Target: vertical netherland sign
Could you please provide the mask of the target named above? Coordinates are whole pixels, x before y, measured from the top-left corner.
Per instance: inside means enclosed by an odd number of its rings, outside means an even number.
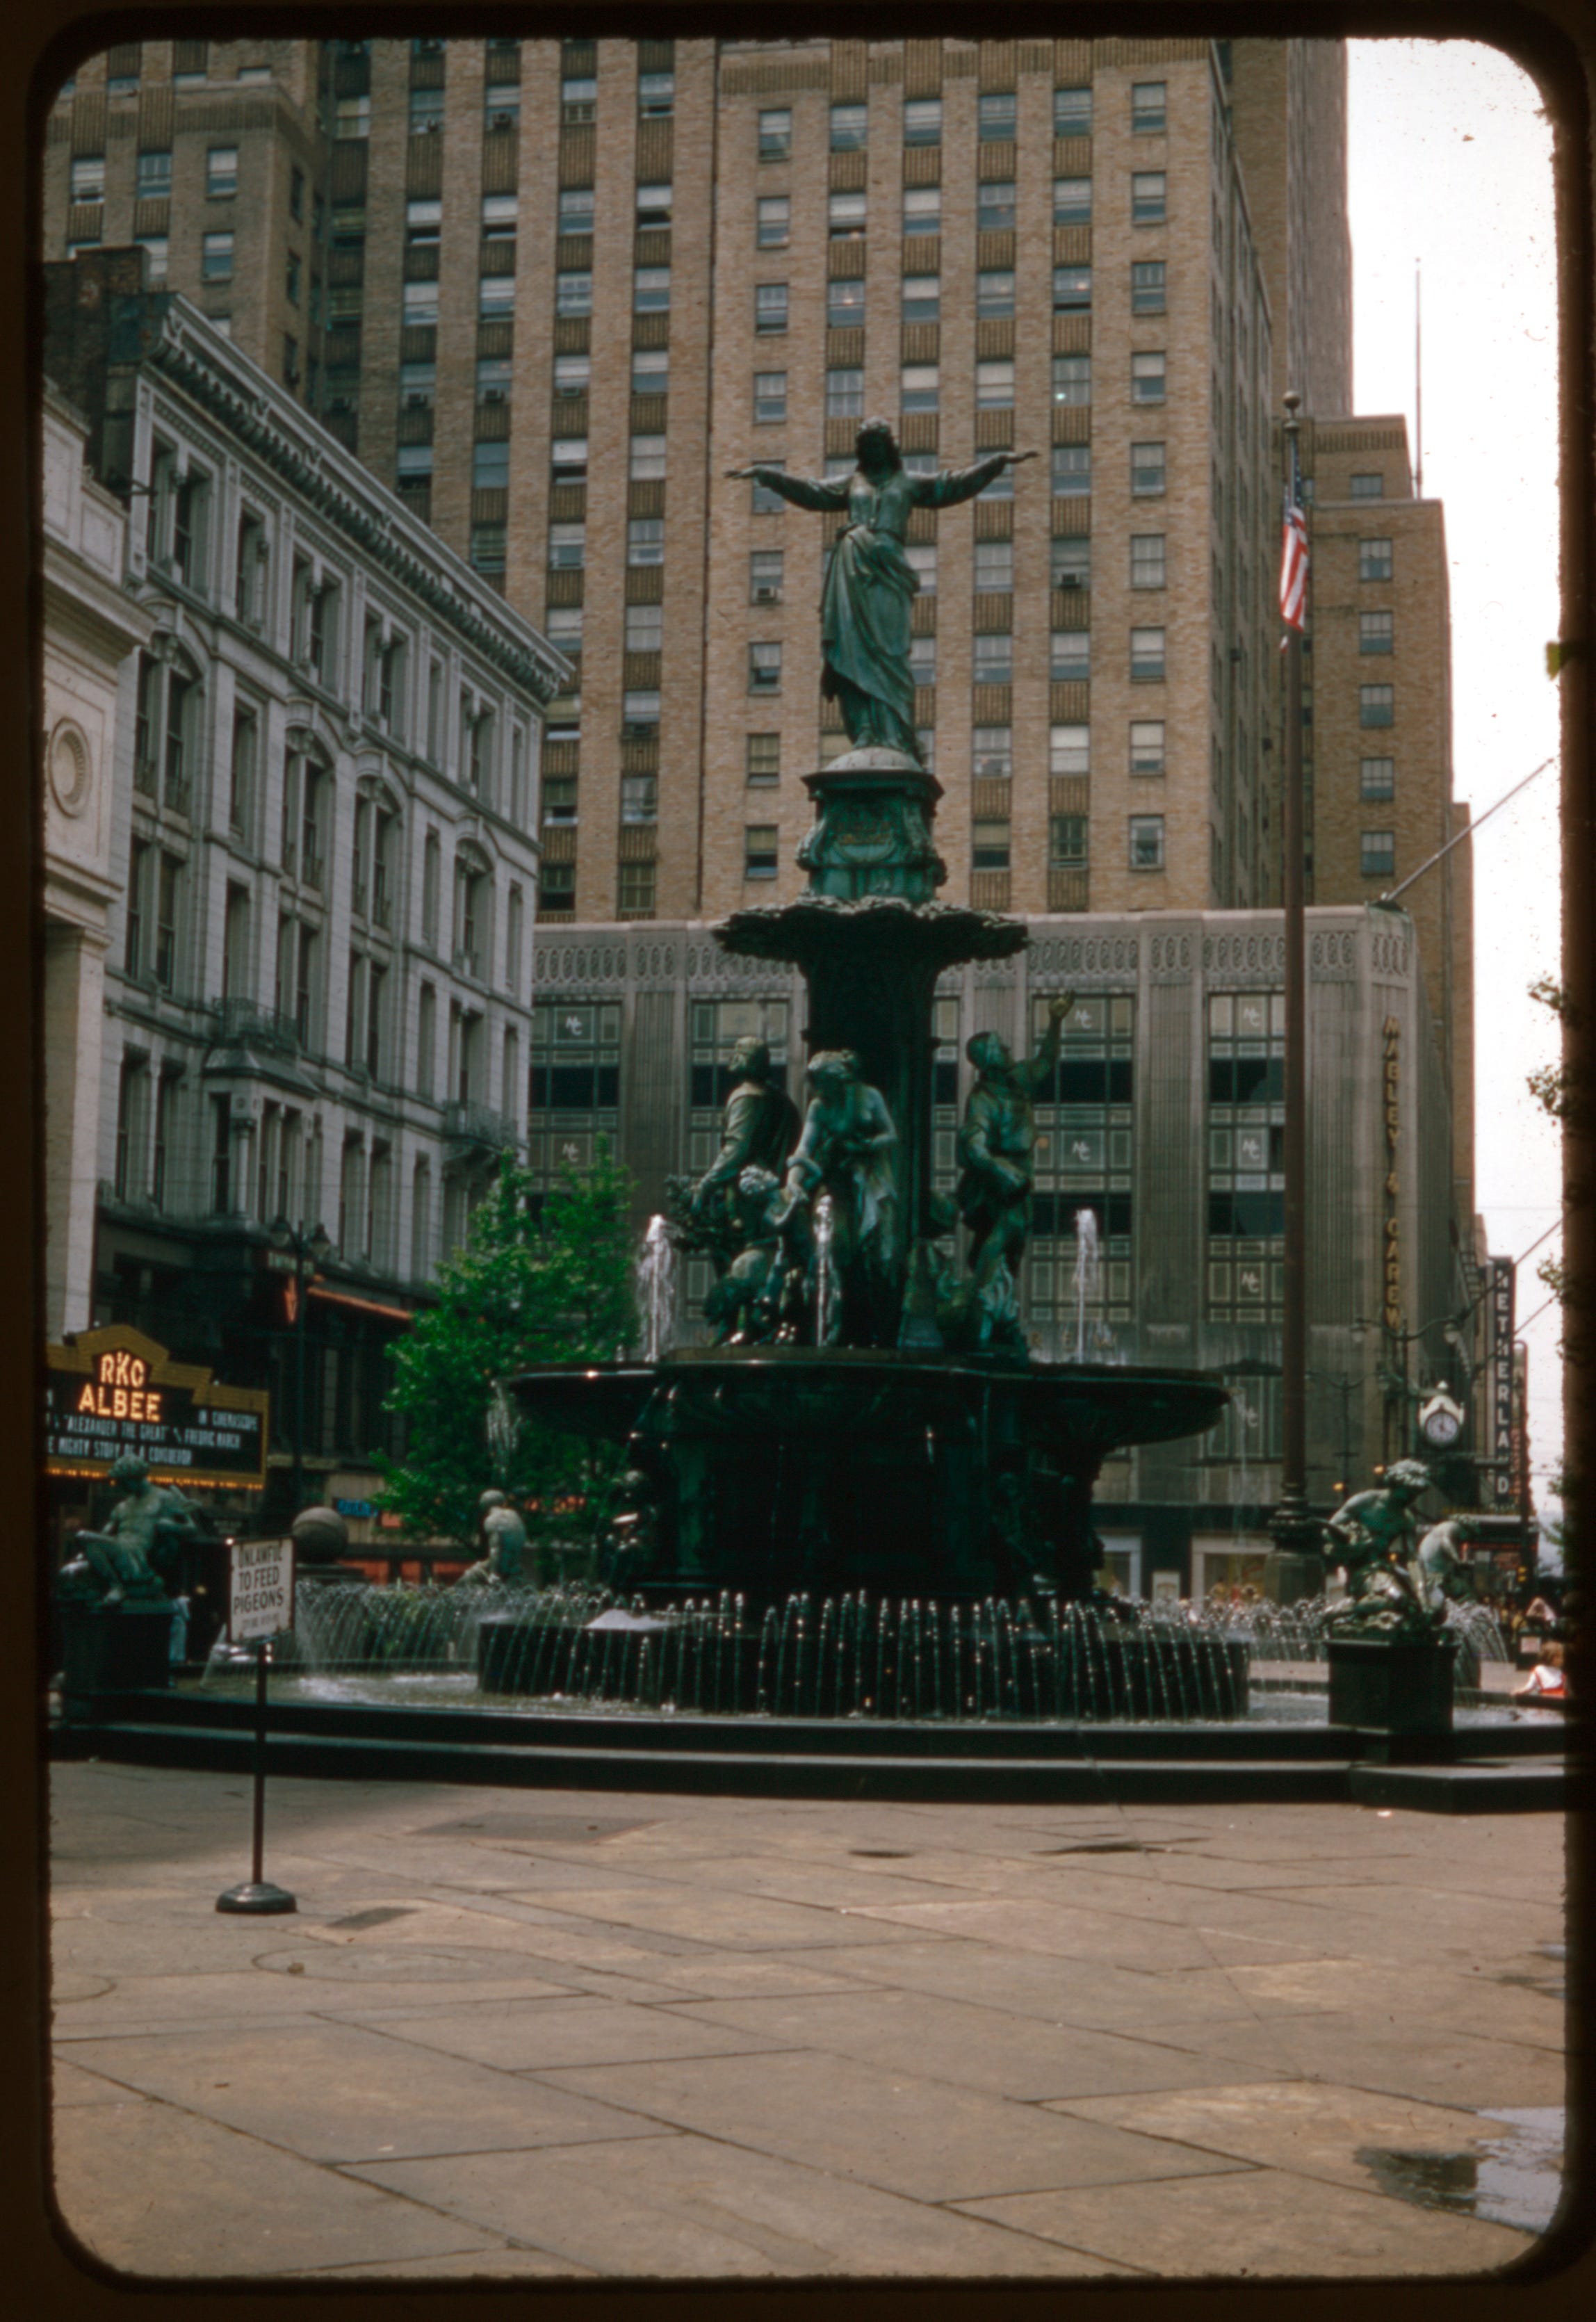
[[[291,1538],[278,1540],[234,1541],[232,1550],[229,1635],[233,1643],[272,1637],[292,1629],[294,1621],[295,1549]]]

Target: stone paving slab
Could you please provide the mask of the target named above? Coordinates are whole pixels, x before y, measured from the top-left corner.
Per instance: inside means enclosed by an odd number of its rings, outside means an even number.
[[[612,2273],[622,2253],[627,2272],[661,2276],[835,2274],[1077,2277],[1132,2272],[1133,2266],[1050,2244],[1048,2237],[940,2209],[808,2166],[690,2134],[618,2146],[589,2145],[579,2154],[487,2155],[477,2161],[415,2162],[364,2170],[361,2175],[464,2219],[528,2238],[564,2257]]]
[[[404,2037],[421,2046],[508,2072],[698,2056],[752,2053],[789,2043],[778,2027],[743,2029],[672,2011],[599,1998],[566,1997],[563,2000],[395,2016],[367,2013],[360,2020],[373,2030],[402,2026]]]
[[[657,2121],[697,2131],[926,2201],[942,2202],[1004,2191],[1208,2171],[1224,2164],[1216,2159],[1098,2124],[1072,2123],[1082,2134],[1054,2134],[1061,2118],[1040,2108],[1007,2102],[976,2089],[827,2053],[789,2052],[562,2071],[543,2075],[550,2084]]]
[[[1136,2199],[1121,2187],[1041,2194],[964,2205],[966,2213],[1057,2239],[1081,2253],[1132,2263],[1161,2276],[1379,2276],[1491,2271],[1521,2253],[1524,2236],[1500,2226],[1416,2209],[1406,2218],[1380,2196],[1336,2186],[1318,2188],[1309,2202],[1298,2176],[1260,2168],[1233,2175],[1160,2186],[1157,2204]]]
[[[656,2133],[652,2123],[614,2111],[582,2094],[515,2077],[421,2049],[394,2026],[386,2034],[340,2022],[271,2026],[269,2036],[242,2043],[233,2036],[192,2032],[74,2043],[73,2060],[115,2080],[306,2157],[337,2162],[559,2143],[574,2144]]]

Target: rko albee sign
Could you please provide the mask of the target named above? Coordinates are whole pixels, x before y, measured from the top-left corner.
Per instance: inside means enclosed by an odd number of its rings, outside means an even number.
[[[215,1383],[208,1368],[173,1361],[167,1349],[131,1326],[114,1325],[78,1332],[71,1343],[46,1348],[46,1468],[54,1475],[101,1476],[118,1457],[132,1451],[145,1460],[155,1480],[178,1484],[225,1484],[254,1489],[264,1486],[269,1399],[266,1392]]]

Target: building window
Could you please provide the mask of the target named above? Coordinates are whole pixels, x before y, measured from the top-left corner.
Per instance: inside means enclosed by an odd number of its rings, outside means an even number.
[[[1084,407],[1091,402],[1091,378],[1090,357],[1086,354],[1054,355],[1052,360],[1052,391],[1054,403],[1070,407]]]
[[[576,913],[576,865],[574,862],[551,862],[545,858],[540,864],[538,879],[538,910],[543,916],[573,919]]]
[[[236,146],[210,147],[206,159],[206,194],[209,198],[232,197],[237,194],[239,153]]]
[[[781,644],[775,642],[755,642],[749,644],[747,690],[750,694],[772,694],[780,691],[781,681]]]
[[[1015,364],[1011,359],[979,361],[976,368],[976,400],[978,409],[1005,409],[1013,407],[1015,398]]]
[[[370,97],[369,94],[339,97],[335,102],[334,135],[337,140],[367,139],[369,134],[370,114]]]
[[[977,224],[978,232],[1014,232],[1016,220],[1017,191],[1014,180],[982,180],[978,187]]]
[[[1010,866],[1010,824],[1008,818],[980,818],[971,821],[971,858],[972,871],[1008,871]]]
[[[862,327],[865,317],[865,284],[862,279],[831,279],[826,285],[826,323],[829,329]]]
[[[1131,85],[1131,126],[1133,133],[1163,134],[1166,126],[1166,84],[1163,82],[1149,82]]]
[[[501,522],[473,525],[470,536],[470,561],[473,569],[487,577],[500,577],[505,573],[506,563],[506,526]]]
[[[977,276],[977,315],[979,319],[1011,319],[1015,313],[1015,275],[1012,270],[982,270]]]
[[[755,515],[780,514],[785,506],[780,495],[757,476],[752,480],[751,501],[751,512]],[[765,467],[784,469],[785,462],[771,460],[762,463]]]
[[[300,302],[301,261],[299,254],[291,251],[287,255],[285,285],[286,294],[290,302],[296,305]]]
[[[776,825],[745,826],[744,878],[750,880],[769,880],[776,878],[779,873],[779,829]]]
[[[1131,723],[1129,730],[1129,753],[1130,771],[1133,775],[1154,776],[1164,774],[1166,768],[1165,740],[1165,724],[1163,720],[1137,720]]]
[[[1165,400],[1166,384],[1166,356],[1163,351],[1133,352],[1131,360],[1131,398],[1133,402],[1142,404],[1161,404]]]
[[[1391,581],[1393,577],[1393,544],[1391,538],[1365,538],[1359,541],[1359,581]]]
[[[758,199],[756,213],[756,245],[761,248],[779,248],[787,246],[789,239],[790,215],[790,199],[787,197],[768,197]]]
[[[1379,472],[1370,473],[1354,473],[1350,478],[1349,495],[1352,499],[1380,499],[1383,498],[1384,475]]]
[[[636,188],[636,224],[639,231],[668,227],[671,224],[673,189],[670,184],[639,184]]]
[[[661,694],[657,689],[637,689],[625,691],[623,696],[623,738],[652,739],[657,735],[661,714]]]
[[[1394,758],[1388,757],[1365,757],[1360,760],[1360,797],[1366,800],[1389,800],[1394,799],[1395,790]]]
[[[553,369],[553,392],[557,398],[587,395],[590,383],[591,369],[590,357],[586,354],[556,356]],[[482,397],[486,385],[508,389],[513,376],[510,358],[479,358],[477,368],[477,385],[479,398]]]
[[[1135,225],[1166,222],[1166,178],[1164,172],[1138,172],[1132,175],[1132,221]]]
[[[760,334],[786,334],[789,319],[789,286],[785,282],[755,286],[755,330]]]
[[[1088,817],[1079,814],[1061,814],[1049,817],[1049,863],[1053,867],[1076,869],[1084,867],[1088,860]]]
[[[980,142],[1013,142],[1017,133],[1017,102],[1016,93],[982,94],[978,99],[978,133]]]
[[[169,271],[169,242],[167,236],[140,236],[138,240],[140,248],[145,252],[144,279],[149,288],[158,287],[167,282]]]
[[[408,200],[406,206],[406,246],[412,249],[438,248],[441,240],[442,202],[438,199]]]
[[[917,594],[935,597],[937,588],[937,545],[934,543],[910,544],[904,550],[905,557],[917,581]]]
[[[1130,544],[1130,581],[1133,589],[1163,589],[1166,584],[1165,535],[1133,535]]]
[[[635,314],[668,312],[670,301],[670,273],[669,268],[648,267],[634,269],[633,309]]]
[[[556,315],[561,318],[577,318],[590,315],[592,309],[592,292],[593,279],[591,271],[561,271],[556,275]],[[406,285],[406,289],[421,286]]]
[[[1362,612],[1359,617],[1359,654],[1391,654],[1393,650],[1393,615],[1390,610]]]
[[[784,161],[790,159],[792,142],[792,114],[789,108],[771,108],[761,111],[758,117],[758,158],[761,162]]]
[[[1135,261],[1131,268],[1131,309],[1134,314],[1163,314],[1166,307],[1166,261]]]
[[[913,635],[910,642],[910,670],[914,683],[918,689],[935,685],[937,665],[935,635]]]
[[[1000,633],[993,635],[979,635],[972,640],[972,676],[977,684],[1009,684],[1013,680],[1013,641],[1011,633]]]
[[[561,237],[590,235],[594,228],[595,206],[595,189],[591,187],[563,188],[558,196],[558,231]]]
[[[543,631],[549,641],[565,658],[579,661],[582,649],[583,608],[579,606],[559,606],[546,608],[543,623]]]
[[[752,786],[765,786],[779,783],[780,772],[780,736],[778,732],[748,733],[746,739],[745,772],[747,783]]]
[[[1054,590],[1082,590],[1090,586],[1090,541],[1086,535],[1054,535],[1050,544],[1050,585]]]
[[[585,563],[585,525],[581,523],[558,523],[550,525],[548,535],[548,560],[551,570],[580,571]]]
[[[1089,177],[1056,178],[1053,182],[1053,222],[1056,226],[1090,224],[1092,181]]]
[[[1133,443],[1131,449],[1131,491],[1135,497],[1156,497],[1164,495],[1166,485],[1165,445],[1162,441],[1154,443]]]
[[[663,518],[633,518],[627,522],[627,561],[629,567],[658,566],[663,562]]]
[[[787,417],[787,373],[783,371],[755,373],[753,387],[753,417],[756,424],[783,424]]]
[[[203,281],[231,281],[233,272],[234,236],[231,231],[207,233],[203,235],[201,277]]]
[[[1088,311],[1091,304],[1091,270],[1089,265],[1056,266],[1053,270],[1053,306],[1055,313]]]
[[[1128,823],[1128,867],[1134,871],[1157,871],[1164,868],[1164,818],[1161,816],[1139,816],[1130,818]]]
[[[1014,584],[1014,546],[1011,539],[977,540],[974,544],[974,585],[977,592],[1003,592],[1012,590]]]
[[[1013,768],[1012,727],[1005,725],[993,727],[975,727],[972,732],[971,771],[975,777],[1007,778],[1011,776]]]
[[[540,816],[543,824],[554,826],[576,826],[578,818],[577,777],[573,776],[550,776],[545,777],[543,784]]]
[[[904,367],[901,373],[900,407],[905,415],[936,413],[939,403],[939,368],[935,365],[912,365]]]
[[[652,773],[623,775],[621,785],[621,820],[623,825],[641,827],[656,825],[658,818],[658,777]]]
[[[579,126],[590,123],[596,120],[597,87],[596,78],[573,77],[561,79],[561,125]]]
[[[906,188],[903,199],[902,232],[905,238],[939,233],[941,225],[941,187]]]
[[[1091,455],[1090,444],[1056,444],[1052,447],[1051,461],[1052,492],[1054,497],[1082,497],[1090,495],[1091,485]]]
[[[667,438],[662,434],[634,434],[630,441],[630,479],[634,481],[662,480],[667,473]]]
[[[1364,877],[1391,878],[1395,871],[1395,833],[1389,830],[1365,830],[1360,836],[1360,869]]]
[[[1130,675],[1134,681],[1163,681],[1166,675],[1165,656],[1165,630],[1162,627],[1132,627],[1130,643]]]
[[[408,92],[408,132],[411,136],[435,134],[442,130],[445,92],[442,87],[412,88]]]
[[[658,653],[662,649],[662,627],[663,608],[661,603],[627,605],[625,612],[624,642],[626,654]]]
[[[830,239],[856,239],[863,236],[866,229],[867,197],[864,193],[839,192],[828,196],[828,233]]]
[[[750,556],[750,602],[756,604],[773,604],[781,602],[783,592],[784,551],[777,549],[752,551]]]
[[[1053,725],[1050,729],[1049,746],[1049,771],[1052,775],[1087,775],[1090,771],[1090,727],[1084,723]]]
[[[516,85],[489,80],[484,87],[484,129],[489,133],[515,132],[518,127],[520,117],[520,89]]]
[[[509,443],[506,440],[475,443],[472,453],[472,487],[474,490],[507,489],[509,477]],[[556,453],[564,447],[556,445]]]
[[[1090,86],[1055,88],[1053,97],[1053,133],[1056,137],[1074,137],[1090,135],[1092,123],[1092,93]]]
[[[1050,640],[1049,674],[1052,682],[1088,682],[1090,674],[1090,632],[1083,630],[1053,631]]]
[[[939,98],[907,100],[903,106],[903,139],[906,146],[936,146],[942,142],[942,103]]]
[[[617,907],[624,919],[652,918],[656,910],[657,866],[653,862],[627,862],[619,864]]]
[[[513,243],[516,238],[518,224],[518,197],[511,195],[489,195],[483,198],[481,208],[481,228],[483,241],[496,244]]]
[[[137,155],[135,187],[137,199],[162,199],[169,197],[172,184],[172,154],[169,150],[142,151]],[[75,188],[72,199],[87,198],[78,195]]]
[[[901,318],[905,324],[937,323],[940,316],[940,277],[935,275],[906,275],[902,279]]]
[[[868,106],[861,103],[832,104],[830,110],[830,150],[834,152],[864,151],[868,136]]]
[[[674,114],[674,74],[669,70],[640,73],[637,85],[639,114],[645,118],[669,118]]]
[[[1360,727],[1391,727],[1394,722],[1394,688],[1390,685],[1363,685],[1359,688]]]
[[[828,370],[825,375],[825,416],[829,418],[853,418],[863,415],[863,372],[862,369],[839,368]]]
[[[435,327],[438,319],[439,285],[433,281],[408,281],[402,285],[402,321],[406,327]]]

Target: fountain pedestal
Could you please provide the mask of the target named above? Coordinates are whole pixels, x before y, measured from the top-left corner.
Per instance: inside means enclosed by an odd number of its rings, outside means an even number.
[[[1375,1638],[1331,1638],[1327,1646],[1330,1724],[1405,1740],[1440,1739],[1452,1732],[1455,1644],[1451,1638],[1412,1641]]]
[[[169,1685],[172,1604],[166,1599],[107,1606],[71,1604],[62,1606],[63,1702],[68,1715],[92,1715],[95,1696],[133,1690],[167,1689]]]

